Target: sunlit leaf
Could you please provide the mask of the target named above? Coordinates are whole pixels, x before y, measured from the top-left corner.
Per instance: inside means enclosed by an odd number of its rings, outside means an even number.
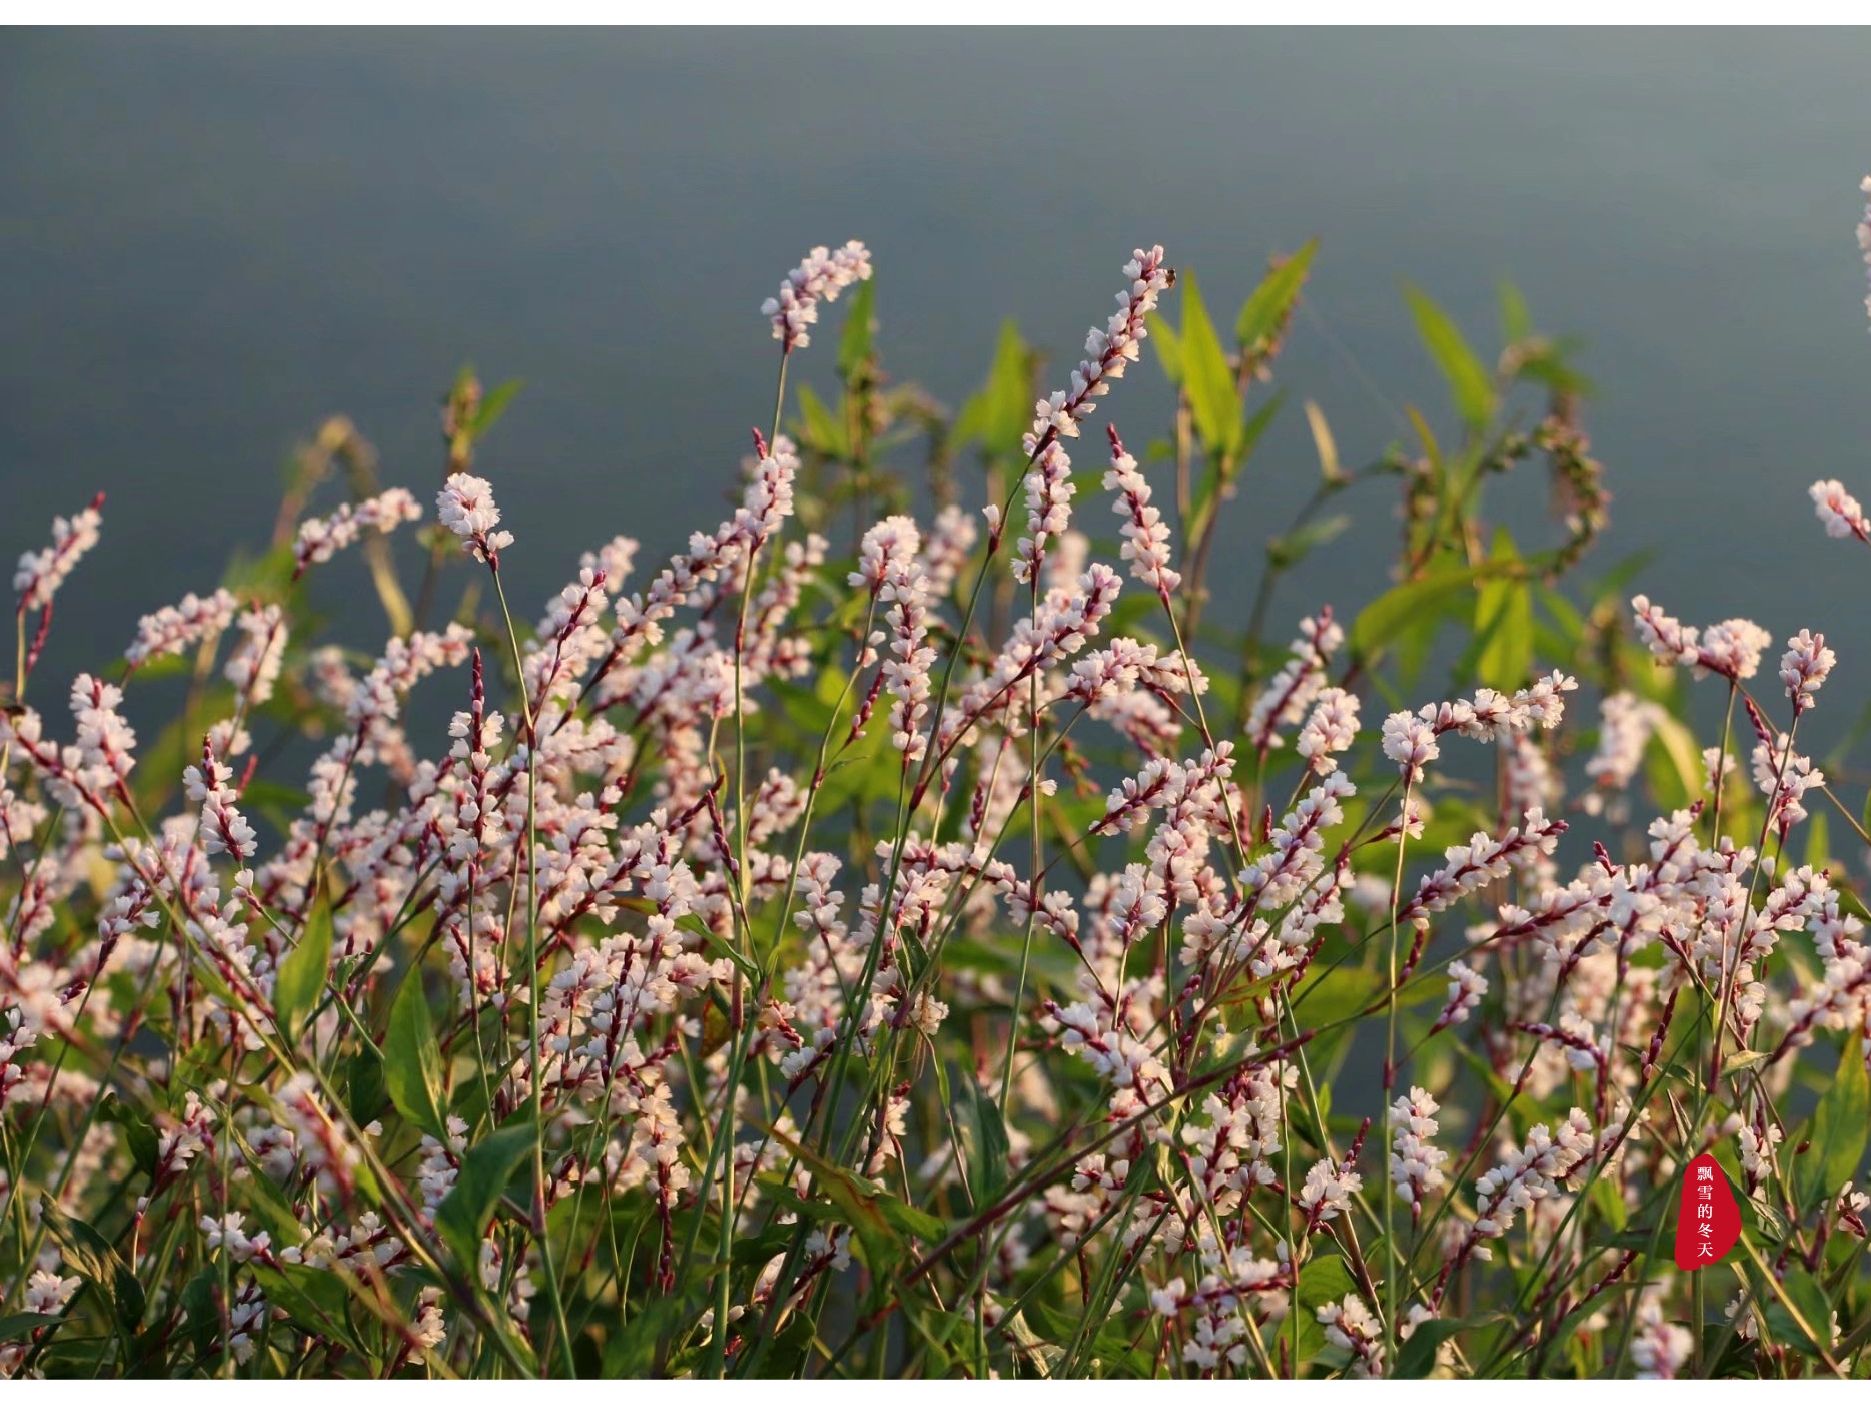
[[[326,985],[333,934],[331,912],[321,900],[314,907],[302,930],[297,944],[286,954],[278,969],[273,994],[276,1025],[287,1039],[297,1037],[300,1022],[310,1012]]]
[[[1478,431],[1485,427],[1494,410],[1496,394],[1491,375],[1469,346],[1458,327],[1432,299],[1414,287],[1406,287],[1405,294],[1415,319],[1420,337],[1449,385],[1453,402],[1458,413],[1471,429]]]

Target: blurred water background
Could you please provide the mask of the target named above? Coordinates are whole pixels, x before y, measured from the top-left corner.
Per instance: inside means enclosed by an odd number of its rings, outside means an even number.
[[[1830,696],[1871,692],[1871,632],[1861,619],[1871,551],[1822,538],[1803,489],[1835,474],[1871,497],[1871,349],[1853,229],[1871,156],[1871,35],[1833,32],[996,32],[783,30],[574,33],[10,32],[0,60],[0,555],[42,544],[50,518],[107,489],[105,544],[61,595],[46,688],[122,649],[140,612],[215,582],[228,549],[268,533],[286,454],[329,413],[346,412],[382,451],[384,478],[431,496],[440,461],[436,398],[461,363],[527,383],[480,457],[518,540],[507,567],[527,613],[568,576],[578,553],[622,529],[643,538],[642,568],[716,521],[752,424],[767,420],[775,348],[757,306],[810,244],[861,237],[875,253],[886,369],[956,405],[982,378],[1003,314],[1065,368],[1108,305],[1130,247],[1157,240],[1200,280],[1224,326],[1273,252],[1319,235],[1323,249],[1276,382],[1295,392],[1226,513],[1212,621],[1244,607],[1255,546],[1287,522],[1317,473],[1298,399],[1318,400],[1351,464],[1406,436],[1406,401],[1449,423],[1443,388],[1419,347],[1399,290],[1405,278],[1426,288],[1493,354],[1496,281],[1515,280],[1543,328],[1578,334],[1599,393],[1586,419],[1618,500],[1588,571],[1652,550],[1641,585],[1694,622],[1747,612],[1776,632],[1823,627],[1842,657]],[[1274,634],[1321,600],[1347,614],[1383,588],[1395,530],[1389,489],[1355,497],[1349,545],[1307,565],[1276,604]],[[360,561],[346,560],[313,586],[359,647],[381,634]],[[1133,441],[1163,433],[1170,396],[1150,365],[1106,401]],[[1509,521],[1537,523],[1543,495],[1531,472],[1503,507]],[[1853,716],[1841,703],[1810,723],[1835,740]],[[1080,515],[1103,535],[1112,519],[1100,501]]]

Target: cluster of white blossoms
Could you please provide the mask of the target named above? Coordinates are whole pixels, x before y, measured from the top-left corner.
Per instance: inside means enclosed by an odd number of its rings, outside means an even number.
[[[497,529],[502,516],[493,499],[492,486],[484,479],[460,472],[450,475],[437,497],[438,521],[460,539],[470,554],[481,563],[497,564],[499,551],[513,545],[511,532]]]
[[[1281,730],[1300,722],[1314,702],[1324,695],[1329,668],[1344,639],[1343,629],[1336,621],[1329,605],[1301,621],[1299,634],[1290,647],[1291,657],[1265,685],[1249,712],[1244,730],[1254,747],[1263,751],[1285,745]],[[1321,718],[1321,727],[1334,727],[1333,734],[1341,734],[1345,717],[1342,703],[1330,719]],[[1337,695],[1350,700],[1350,723],[1355,727],[1357,701],[1340,688]],[[1323,735],[1315,735],[1312,751],[1301,749],[1310,759],[1328,739]]]
[[[1420,1087],[1412,1087],[1408,1095],[1398,1097],[1388,1111],[1388,1122],[1394,1133],[1391,1166],[1395,1192],[1419,1217],[1425,1199],[1447,1181],[1442,1166],[1448,1161],[1448,1152],[1433,1143],[1438,1130],[1437,1113],[1440,1108],[1436,1099]]]
[[[853,240],[834,250],[819,245],[811,249],[802,263],[788,274],[776,297],[765,300],[760,311],[772,321],[774,339],[780,340],[786,353],[810,345],[809,328],[818,321],[818,303],[835,301],[841,291],[858,281],[867,280],[873,275],[869,252],[863,243]]]
[[[1809,489],[1817,517],[1824,527],[1828,536],[1835,538],[1854,537],[1864,543],[1871,544],[1871,527],[1858,500],[1836,479],[1815,481]]]
[[[392,488],[356,503],[343,503],[330,517],[309,519],[301,524],[294,546],[295,573],[302,573],[311,565],[328,562],[339,551],[353,544],[365,530],[387,533],[403,523],[420,520],[421,510],[413,494],[403,488]],[[498,520],[497,511],[488,525]]]
[[[1416,712],[1398,711],[1388,716],[1383,725],[1383,750],[1411,784],[1421,783],[1428,765],[1440,756],[1440,739],[1451,732],[1479,741],[1498,741],[1532,730],[1552,730],[1560,724],[1564,713],[1564,695],[1577,689],[1577,680],[1555,670],[1508,697],[1490,688],[1481,688],[1472,699],[1426,705]]]
[[[13,581],[20,611],[43,610],[51,606],[55,594],[86,554],[97,545],[100,537],[102,493],[85,508],[70,517],[56,517],[52,523],[50,544],[38,550],[29,550],[19,557]]]
[[[1747,619],[1729,619],[1702,630],[1682,624],[1679,620],[1653,605],[1646,595],[1635,595],[1630,602],[1637,635],[1660,663],[1693,665],[1699,672],[1713,673],[1736,683],[1748,680],[1757,673],[1763,652],[1772,641],[1768,632]]]
[[[1077,436],[1079,422],[1091,413],[1096,399],[1108,393],[1112,382],[1123,377],[1127,367],[1140,359],[1142,345],[1148,333],[1147,318],[1155,309],[1162,293],[1173,285],[1174,273],[1164,262],[1164,249],[1158,244],[1147,250],[1137,249],[1122,271],[1130,285],[1116,295],[1117,308],[1103,329],[1094,327],[1086,336],[1085,355],[1071,375],[1068,386],[1036,404],[1034,421],[1022,446],[1031,457],[1048,438]]]
[[[1153,588],[1165,602],[1181,585],[1181,576],[1171,568],[1170,532],[1158,508],[1151,503],[1151,490],[1133,456],[1126,452],[1114,425],[1107,427],[1113,456],[1102,485],[1117,494],[1112,509],[1122,520],[1119,530],[1123,541],[1119,557],[1130,562],[1132,576]]]
[[[177,605],[166,606],[140,619],[135,640],[125,651],[125,659],[133,669],[155,657],[180,655],[189,649],[217,637],[231,627],[240,607],[235,595],[223,588],[204,598],[188,592]]]

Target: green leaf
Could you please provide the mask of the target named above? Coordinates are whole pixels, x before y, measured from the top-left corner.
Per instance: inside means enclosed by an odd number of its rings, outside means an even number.
[[[698,1275],[697,1279],[679,1285],[676,1294],[651,1299],[634,1309],[627,1320],[609,1332],[605,1345],[602,1369],[606,1378],[638,1380],[653,1376],[659,1361],[659,1352],[666,1361],[670,1349],[682,1343],[683,1328],[691,1322],[708,1299],[707,1279]]]
[[[1315,520],[1284,536],[1276,538],[1269,543],[1267,550],[1270,564],[1279,569],[1288,569],[1298,564],[1315,549],[1334,540],[1350,526],[1352,518],[1347,515],[1340,514]]]
[[[271,1266],[256,1262],[252,1268],[268,1299],[277,1304],[309,1335],[334,1341],[360,1354],[367,1352],[350,1324],[348,1310],[350,1291],[339,1271],[294,1264]]]
[[[976,1078],[970,1075],[963,1077],[970,1092],[969,1116],[963,1124],[969,1157],[970,1184],[978,1210],[997,1200],[1005,1184],[1009,1157],[1009,1140],[999,1107],[981,1088]]]
[[[535,1131],[530,1120],[503,1126],[466,1151],[453,1187],[436,1210],[436,1229],[455,1254],[459,1266],[470,1280],[478,1280],[479,1247],[499,1200],[514,1172],[525,1162],[533,1146]]]
[[[1871,1129],[1871,1086],[1868,1082],[1863,1058],[1855,1039],[1847,1039],[1838,1065],[1812,1116],[1808,1137],[1812,1146],[1798,1161],[1802,1204],[1808,1208],[1827,1201],[1841,1190],[1847,1181],[1856,1179],[1866,1149],[1867,1131]]]
[[[859,283],[850,297],[850,305],[836,360],[840,376],[849,383],[870,357],[875,322],[874,317],[875,281],[868,279]]]
[[[931,1214],[886,1194],[882,1194],[876,1199],[884,1216],[895,1228],[927,1243],[940,1242],[949,1230],[942,1220]]]
[[[1667,766],[1658,765],[1649,772],[1664,808],[1680,807],[1702,794],[1706,781],[1706,772],[1700,750],[1693,734],[1679,719],[1667,713],[1656,713],[1653,733],[1667,760]]]
[[[1491,563],[1476,567],[1443,568],[1392,588],[1359,613],[1351,629],[1351,644],[1359,657],[1369,657],[1393,643],[1401,633],[1432,626],[1479,580],[1495,574],[1500,568]]]
[[[1399,1350],[1394,1377],[1408,1379],[1426,1378],[1434,1368],[1437,1352],[1443,1343],[1481,1322],[1458,1319],[1432,1319],[1419,1323]]]
[[[1471,429],[1478,431],[1485,427],[1495,408],[1496,394],[1492,378],[1470,347],[1457,326],[1433,300],[1416,288],[1406,285],[1405,292],[1422,341],[1449,384],[1454,405],[1458,413]]]
[[[1199,440],[1210,455],[1232,456],[1242,430],[1240,400],[1225,352],[1210,321],[1193,272],[1184,272],[1180,280],[1182,313],[1180,333],[1183,380]]]
[[[1803,1352],[1817,1357],[1828,1343],[1824,1336],[1831,1326],[1833,1309],[1823,1288],[1803,1266],[1793,1264],[1779,1279],[1779,1286],[1794,1309],[1790,1311],[1771,1287],[1761,1290],[1760,1296],[1773,1338],[1792,1345]]]
[[[1805,864],[1816,870],[1825,870],[1830,864],[1828,815],[1822,810],[1811,814],[1806,823],[1807,837]]]
[[[125,1131],[125,1138],[137,1167],[141,1172],[154,1176],[159,1143],[158,1133],[141,1111],[131,1106],[114,1093],[106,1091],[97,1112],[100,1120],[120,1126]]]
[[[1303,1263],[1299,1273],[1298,1298],[1301,1306],[1310,1314],[1323,1305],[1340,1300],[1356,1291],[1356,1283],[1343,1258],[1337,1255],[1325,1255]]]
[[[1507,692],[1524,685],[1532,666],[1533,606],[1531,586],[1525,578],[1505,574],[1479,582],[1474,625],[1480,652],[1476,664],[1476,681]],[[1491,559],[1504,565],[1518,564],[1520,558],[1508,533],[1503,529],[1496,532]]]
[[[849,444],[844,425],[809,384],[801,384],[796,395],[802,421],[801,440],[809,448],[832,458],[849,457]]]
[[[1510,345],[1526,340],[1533,335],[1533,325],[1530,311],[1523,295],[1512,282],[1502,281],[1498,286],[1498,295],[1503,341]]]
[[[1268,426],[1286,401],[1283,393],[1275,393],[1245,423],[1237,420],[1235,436],[1227,452],[1222,454],[1210,453],[1202,481],[1196,491],[1185,533],[1187,539],[1194,541],[1204,537],[1223,498],[1232,494],[1232,485]]]
[[[1260,353],[1286,322],[1298,300],[1318,248],[1316,237],[1272,268],[1242,306],[1235,328],[1237,344],[1248,354]]]
[[[208,1358],[213,1350],[220,1322],[214,1296],[221,1277],[219,1263],[210,1262],[191,1278],[182,1291],[180,1300],[183,1308],[187,1337],[193,1345],[198,1361]]]
[[[1342,485],[1349,478],[1341,464],[1335,439],[1323,410],[1315,401],[1307,400],[1304,406],[1319,462],[1322,479],[1329,485]]]
[[[1741,1049],[1728,1054],[1722,1061],[1721,1074],[1726,1077],[1755,1066],[1767,1061],[1769,1053],[1756,1049]]]
[[[1384,977],[1376,971],[1352,966],[1323,968],[1308,977],[1290,998],[1295,1012],[1303,1006],[1307,1027],[1321,1027],[1340,1022],[1355,1015],[1372,1003],[1384,989]]]
[[[21,1312],[0,1317],[0,1343],[22,1338],[37,1330],[58,1324],[64,1318],[60,1315],[29,1312]]]
[[[1160,313],[1153,312],[1146,318],[1150,335],[1149,344],[1156,349],[1166,377],[1172,385],[1180,385],[1182,378],[1182,363],[1180,338],[1174,326]]]
[[[127,1341],[137,1331],[146,1307],[145,1293],[138,1279],[110,1245],[88,1222],[66,1215],[49,1195],[40,1195],[43,1222],[61,1250],[66,1263],[106,1300],[116,1327]]]
[[[314,908],[295,946],[286,955],[279,966],[274,987],[275,1025],[289,1042],[297,1036],[299,1023],[311,1010],[326,984],[333,936],[333,924],[328,906],[322,900]]]
[[[440,1051],[424,995],[420,968],[412,968],[405,976],[392,1004],[384,1042],[383,1081],[392,1102],[405,1118],[446,1144],[445,1106],[446,1102]]]
[[[511,379],[498,385],[484,395],[471,427],[471,435],[477,439],[488,431],[503,416],[517,392],[522,388],[524,381],[517,379]]]
[[[1033,387],[1033,354],[1011,319],[1002,324],[991,368],[984,386],[963,405],[954,422],[951,435],[957,444],[979,443],[991,454],[1008,454],[1017,449],[1029,422],[1037,396]]]
[[[777,1128],[768,1132],[799,1159],[811,1173],[811,1196],[799,1201],[803,1211],[851,1227],[861,1244],[866,1263],[874,1274],[882,1274],[904,1254],[908,1245],[882,1205],[889,1198],[873,1184],[830,1162]]]

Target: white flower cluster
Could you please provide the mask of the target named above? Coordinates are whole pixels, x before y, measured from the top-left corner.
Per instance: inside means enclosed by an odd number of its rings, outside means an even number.
[[[1550,856],[1568,825],[1562,820],[1548,820],[1538,808],[1527,813],[1520,825],[1510,828],[1498,838],[1483,832],[1475,833],[1468,844],[1446,848],[1444,866],[1424,876],[1414,897],[1399,911],[1399,922],[1409,922],[1425,913],[1444,910],[1467,895],[1508,877],[1518,856],[1530,850]]]
[[[201,805],[201,831],[205,849],[210,855],[228,854],[243,868],[256,852],[255,832],[234,804],[234,793],[229,787],[233,770],[218,761],[210,743],[204,742],[201,766],[188,766],[184,773],[185,792],[190,801]]]
[[[1346,1162],[1332,1159],[1316,1161],[1308,1170],[1298,1196],[1299,1205],[1306,1211],[1308,1226],[1314,1226],[1331,1221],[1349,1209],[1355,1195],[1361,1191],[1363,1184],[1362,1176]]]
[[[1046,559],[1048,542],[1065,538],[1070,520],[1070,503],[1076,489],[1070,478],[1070,459],[1056,440],[1043,445],[1024,479],[1028,534],[1020,539],[1012,567],[1015,579],[1024,584],[1033,584]]]
[[[1780,675],[1796,715],[1816,705],[1816,695],[1836,663],[1836,655],[1825,643],[1825,636],[1803,629],[1788,640],[1788,647],[1780,666]]]
[[[1245,734],[1256,749],[1264,751],[1284,745],[1279,729],[1298,723],[1307,713],[1307,708],[1321,695],[1329,663],[1344,641],[1344,634],[1329,605],[1301,621],[1299,634],[1290,647],[1291,657],[1257,697],[1245,723]]]
[[[1836,478],[1815,481],[1808,490],[1814,505],[1815,513],[1830,538],[1854,537],[1871,545],[1871,527],[1858,500]]]
[[[1748,619],[1729,619],[1700,631],[1657,609],[1645,595],[1637,595],[1630,600],[1637,636],[1661,663],[1691,665],[1701,672],[1717,674],[1737,683],[1751,678],[1757,672],[1763,651],[1771,644],[1771,635]]]
[[[51,527],[52,543],[41,550],[24,552],[19,558],[13,582],[20,610],[45,609],[51,605],[54,595],[82,557],[96,545],[100,537],[102,493],[89,506],[70,517],[55,517]]]
[[[1595,787],[1581,798],[1581,806],[1588,814],[1616,813],[1625,792],[1642,767],[1645,751],[1657,726],[1667,715],[1661,706],[1623,689],[1605,696],[1600,705],[1600,724],[1596,749],[1586,763],[1585,772]]]
[[[1117,295],[1118,308],[1103,329],[1093,328],[1087,335],[1084,358],[1075,369],[1066,388],[1037,403],[1034,420],[1022,448],[1031,457],[1048,437],[1075,437],[1078,423],[1090,414],[1094,400],[1108,392],[1110,382],[1122,377],[1128,365],[1140,359],[1142,343],[1147,335],[1147,317],[1155,308],[1161,293],[1173,285],[1174,273],[1164,263],[1164,251],[1159,244],[1147,250],[1137,249],[1122,271],[1130,285]]]
[[[1412,784],[1422,781],[1427,764],[1440,756],[1439,738],[1452,730],[1475,740],[1494,741],[1535,728],[1549,730],[1558,725],[1563,716],[1563,695],[1577,688],[1576,680],[1556,670],[1508,697],[1490,688],[1481,688],[1471,700],[1426,705],[1417,712],[1398,711],[1386,718],[1383,727],[1383,749]]]
[[[799,266],[793,269],[782,284],[776,297],[766,299],[760,311],[772,322],[774,338],[781,340],[785,353],[810,344],[809,328],[818,321],[818,302],[833,302],[844,289],[873,275],[870,255],[865,245],[853,239],[834,251],[824,246],[813,247]]]
[[[1349,1353],[1353,1359],[1350,1370],[1353,1377],[1371,1379],[1383,1377],[1385,1370],[1384,1331],[1376,1318],[1357,1294],[1347,1294],[1342,1300],[1317,1307],[1316,1317],[1323,1328],[1328,1342]]]
[[[1412,1086],[1408,1094],[1397,1098],[1388,1110],[1388,1122],[1394,1134],[1391,1164],[1393,1184],[1398,1197],[1411,1206],[1413,1213],[1420,1214],[1425,1197],[1443,1185],[1446,1178],[1442,1167],[1447,1161],[1449,1153],[1432,1143],[1439,1127],[1436,1117],[1440,1108],[1437,1100],[1421,1087]]]
[[[1461,1251],[1487,1261],[1491,1256],[1484,1240],[1503,1237],[1521,1212],[1560,1192],[1560,1186],[1576,1167],[1591,1156],[1596,1145],[1591,1119],[1575,1106],[1555,1132],[1544,1124],[1532,1127],[1524,1148],[1512,1150],[1477,1182],[1477,1215]]]
[[[1312,709],[1296,740],[1295,748],[1314,774],[1331,774],[1337,767],[1336,756],[1345,752],[1354,744],[1359,731],[1360,701],[1354,694],[1338,687],[1327,687],[1317,693]]]
[[[1151,503],[1151,490],[1133,456],[1126,452],[1114,426],[1107,427],[1113,456],[1103,481],[1104,487],[1118,494],[1112,509],[1122,520],[1120,557],[1131,562],[1131,575],[1154,589],[1165,602],[1180,587],[1181,575],[1171,568],[1170,532],[1159,509]]]
[[[392,488],[356,503],[344,503],[330,517],[309,519],[302,523],[297,534],[294,550],[296,578],[312,565],[326,563],[339,551],[353,544],[366,529],[388,534],[400,524],[420,520],[421,510],[413,494],[402,488]]]
[[[494,501],[491,486],[486,480],[463,472],[450,474],[437,497],[438,521],[462,541],[466,549],[479,562],[497,566],[498,553],[513,543],[511,532],[496,529],[502,517]]]
[[[218,589],[205,599],[189,592],[177,605],[165,606],[139,620],[136,639],[124,652],[132,669],[155,657],[180,654],[193,647],[217,637],[232,625],[239,606],[237,598],[225,589]]]

